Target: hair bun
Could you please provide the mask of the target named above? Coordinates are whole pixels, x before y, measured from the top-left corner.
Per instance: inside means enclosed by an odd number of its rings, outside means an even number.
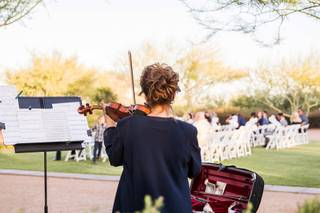
[[[165,64],[156,63],[148,66],[144,69],[140,80],[140,84],[142,89],[142,93],[145,93],[147,103],[152,106],[158,104],[170,104],[174,100],[176,92],[180,91],[178,85],[179,77],[177,73],[173,71],[171,67]]]

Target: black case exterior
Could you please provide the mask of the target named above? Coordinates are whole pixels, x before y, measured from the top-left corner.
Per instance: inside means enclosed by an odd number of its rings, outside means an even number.
[[[252,212],[256,212],[258,210],[260,203],[262,199],[264,188],[264,181],[262,177],[256,173],[255,172],[256,177],[256,181],[255,181],[252,193],[250,199],[250,201],[252,204],[253,205]]]

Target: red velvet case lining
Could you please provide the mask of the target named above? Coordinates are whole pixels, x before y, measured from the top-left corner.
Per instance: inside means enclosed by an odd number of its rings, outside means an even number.
[[[229,208],[232,204],[236,202],[237,204],[232,210],[239,212],[247,207],[253,188],[254,183],[255,179],[253,178],[252,173],[232,168],[224,169],[220,171],[218,165],[212,164],[203,164],[201,170],[200,175],[192,181],[191,186],[192,206],[193,210],[198,211],[202,211],[204,206],[207,202],[202,202],[196,199],[199,198],[208,201],[211,207],[215,213],[227,213]],[[214,183],[217,181],[223,182],[227,184],[223,195],[217,195],[205,193],[205,187],[206,189],[205,181],[207,178],[209,182]]]

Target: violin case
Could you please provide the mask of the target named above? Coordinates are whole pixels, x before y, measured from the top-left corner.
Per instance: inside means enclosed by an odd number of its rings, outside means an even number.
[[[261,176],[254,172],[233,166],[225,166],[221,164],[207,163],[202,163],[200,174],[192,180],[190,187],[193,213],[199,212],[212,213],[240,213],[247,209],[251,202],[251,212],[257,212],[262,196],[264,188],[264,182]]]

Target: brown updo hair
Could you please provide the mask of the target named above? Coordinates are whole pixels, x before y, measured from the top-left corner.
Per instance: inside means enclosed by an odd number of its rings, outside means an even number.
[[[175,97],[177,91],[180,91],[179,86],[178,88],[179,77],[178,73],[174,72],[172,68],[166,64],[155,63],[144,68],[140,80],[140,85],[142,90],[139,94],[144,93],[146,98],[147,104],[151,107],[158,104],[171,104]]]

